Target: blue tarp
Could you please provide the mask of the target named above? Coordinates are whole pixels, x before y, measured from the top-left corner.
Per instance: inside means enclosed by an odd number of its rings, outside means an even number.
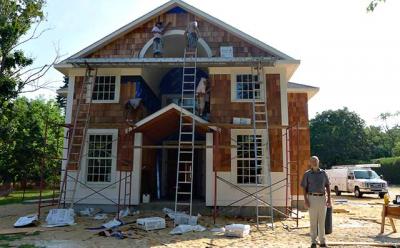
[[[163,77],[160,83],[160,93],[161,95],[168,94],[179,94],[181,93],[182,85],[183,69],[181,68],[173,68]],[[197,67],[196,76],[196,87],[199,82],[201,78],[201,77],[208,78],[208,77],[207,73],[202,70],[198,68]]]
[[[143,103],[147,110],[151,113],[155,112],[161,108],[161,103],[157,96],[154,93],[141,76],[121,76],[121,84],[128,83],[135,83],[136,85],[136,89],[135,93],[134,98],[141,98]]]
[[[182,8],[178,6],[177,6],[173,8],[168,11],[167,14],[175,13],[178,14],[183,13],[187,13],[187,11]]]

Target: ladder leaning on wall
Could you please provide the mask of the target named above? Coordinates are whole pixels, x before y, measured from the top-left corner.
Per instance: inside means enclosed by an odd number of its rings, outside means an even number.
[[[196,83],[197,61],[197,48],[192,49],[188,48],[185,48],[184,53],[183,70],[183,74],[181,90],[180,115],[177,166],[175,196],[175,212],[180,211],[187,211],[189,208],[189,215],[192,215],[193,182],[194,152],[195,130],[195,121],[194,117],[196,108]],[[189,110],[190,114],[184,114],[183,109]]]
[[[267,85],[263,68],[259,62],[255,68],[251,66],[252,86],[252,114],[253,134],[255,161],[255,181],[256,216],[257,228],[259,225],[261,219],[270,219],[270,224],[273,229],[274,218],[272,196],[272,182],[270,158],[269,129],[267,97]],[[258,200],[263,197],[261,197],[259,192],[260,184],[267,184],[268,182],[269,188],[267,204],[260,205],[261,201]],[[265,139],[256,138],[263,134],[257,132],[257,124],[264,125],[264,127],[260,129],[266,131]],[[268,207],[270,211],[270,215],[260,215],[260,207]],[[257,100],[255,96],[259,95],[259,99],[265,99],[263,100]],[[261,176],[258,175],[258,170],[261,170]],[[258,153],[259,148],[261,152],[259,155]],[[265,168],[266,173],[262,173]],[[266,174],[266,181],[264,177]],[[263,139],[266,143],[264,144]],[[259,147],[261,144],[261,149]]]
[[[87,66],[84,79],[76,98],[76,108],[72,128],[72,132],[70,136],[65,167],[62,171],[63,172],[59,199],[58,203],[58,207],[60,207],[61,203],[65,204],[68,192],[71,194],[70,208],[73,208],[75,199],[76,191],[81,169],[81,163],[84,151],[85,143],[87,134],[87,130],[90,118],[90,112],[92,100],[92,94],[96,83],[97,69],[94,69]],[[68,172],[72,167],[76,169],[76,177],[68,176]],[[68,191],[67,182],[73,183],[73,188]]]

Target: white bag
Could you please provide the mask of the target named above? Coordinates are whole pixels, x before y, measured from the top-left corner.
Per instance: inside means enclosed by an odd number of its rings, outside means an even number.
[[[47,223],[46,227],[53,227],[71,225],[75,224],[74,222],[74,218],[75,214],[73,209],[51,209],[48,214],[46,218]]]
[[[232,224],[230,225],[225,226],[225,236],[232,237],[243,237],[250,234],[250,225],[238,224]]]
[[[31,214],[33,215],[29,215],[21,217],[15,222],[14,227],[20,227],[27,226],[32,224],[36,224],[36,223],[38,220],[38,215],[36,214]]]

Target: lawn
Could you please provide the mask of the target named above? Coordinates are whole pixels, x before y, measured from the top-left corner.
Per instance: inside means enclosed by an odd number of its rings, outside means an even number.
[[[0,197],[0,205],[3,205],[17,203],[22,203],[23,192],[22,190],[20,191],[16,191],[12,192],[9,196],[5,197]],[[26,190],[24,200],[31,200],[38,199],[39,197],[39,190]],[[43,190],[42,195],[43,198],[52,198],[53,194],[53,190]],[[56,194],[56,198],[58,194],[58,192],[57,191]]]

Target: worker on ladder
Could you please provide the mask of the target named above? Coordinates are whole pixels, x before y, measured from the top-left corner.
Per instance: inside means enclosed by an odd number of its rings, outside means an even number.
[[[197,21],[194,21],[189,23],[186,29],[185,34],[187,38],[187,48],[192,49],[196,49],[197,47],[197,42],[200,35],[200,34]]]

